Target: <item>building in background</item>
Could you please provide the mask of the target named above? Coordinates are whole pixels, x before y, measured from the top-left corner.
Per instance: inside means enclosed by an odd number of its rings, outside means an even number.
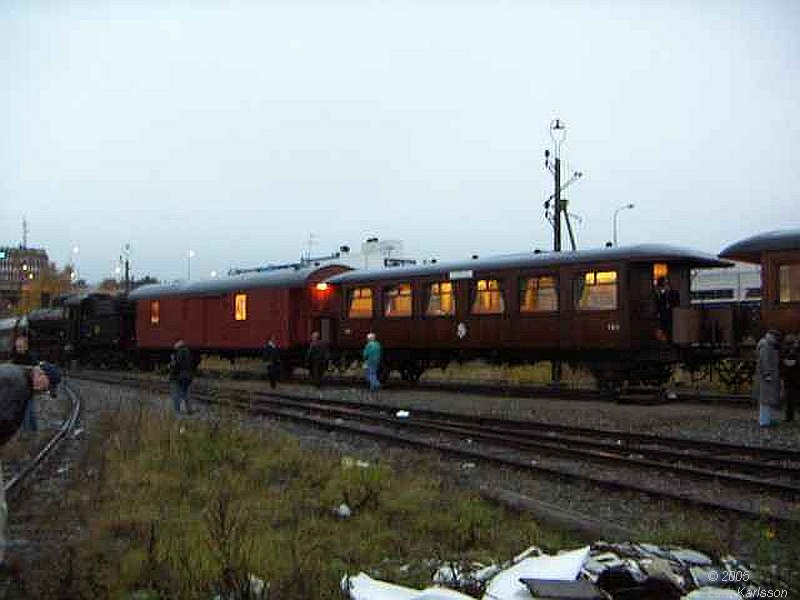
[[[13,314],[22,302],[24,291],[50,267],[47,252],[43,249],[20,247],[0,247],[0,316],[9,316]]]

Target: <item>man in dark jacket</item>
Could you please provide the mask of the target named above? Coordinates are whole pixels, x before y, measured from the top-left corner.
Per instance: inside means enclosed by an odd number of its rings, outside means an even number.
[[[800,401],[800,336],[796,335],[790,335],[785,338],[782,366],[785,388],[785,400],[786,404],[785,413],[785,422],[792,422],[794,419],[794,413],[795,407]]]
[[[271,335],[264,348],[263,357],[267,367],[267,372],[270,388],[275,390],[280,371],[280,364],[281,362],[280,351],[276,344],[274,336]]]
[[[311,333],[311,338],[307,354],[307,362],[311,381],[317,387],[321,386],[323,375],[327,369],[329,360],[329,351],[326,343],[320,339],[320,333],[316,331]]]
[[[14,343],[14,348],[11,358],[13,364],[24,366],[33,366],[38,365],[38,359],[30,352],[28,339],[24,336],[19,336]],[[23,431],[37,431],[38,427],[36,412],[35,400],[32,396],[30,400],[26,405],[22,426]]]
[[[174,351],[170,365],[169,376],[171,386],[173,406],[176,413],[180,413],[182,402],[185,406],[187,414],[191,414],[191,409],[189,391],[192,380],[193,362],[190,350],[183,340],[177,340],[174,345]]]
[[[35,393],[46,391],[50,385],[46,372],[37,365],[31,368],[8,364],[0,364],[0,445],[4,445],[17,431],[22,421],[27,406],[30,402]],[[0,485],[0,564],[4,560],[7,514],[4,486]],[[0,465],[0,481],[2,481],[2,469]]]

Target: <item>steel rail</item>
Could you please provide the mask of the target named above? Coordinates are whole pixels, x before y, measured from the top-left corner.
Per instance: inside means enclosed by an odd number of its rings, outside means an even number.
[[[19,490],[21,485],[44,461],[56,447],[74,427],[80,414],[82,406],[80,396],[70,389],[66,383],[62,383],[62,388],[72,400],[72,411],[70,415],[62,424],[58,431],[26,465],[12,477],[4,483],[4,488],[6,495],[12,494]]]

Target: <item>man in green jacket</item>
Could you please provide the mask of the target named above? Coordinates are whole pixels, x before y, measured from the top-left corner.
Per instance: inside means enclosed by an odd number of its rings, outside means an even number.
[[[363,350],[363,357],[366,371],[366,375],[371,391],[376,391],[380,390],[380,380],[378,376],[382,352],[381,346],[374,333],[370,332],[367,336],[367,342]]]

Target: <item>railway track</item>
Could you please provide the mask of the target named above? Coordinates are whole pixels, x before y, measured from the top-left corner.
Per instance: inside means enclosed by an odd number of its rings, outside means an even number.
[[[389,379],[383,384],[389,389],[419,390],[521,398],[540,397],[591,401],[611,398],[607,393],[599,390],[565,385],[541,385],[513,384],[500,382],[480,383],[465,381],[422,381],[412,382],[399,379]],[[656,404],[669,402],[690,403],[745,407],[752,406],[754,402],[750,394],[721,394],[686,390],[667,398],[661,389],[637,387],[613,398],[616,402],[635,404]],[[345,375],[327,376],[324,384],[332,386],[344,386],[363,385],[363,378]],[[247,380],[265,380],[265,376],[258,372],[238,371],[234,373],[234,379]],[[204,373],[213,378],[230,377],[232,373],[206,369]],[[308,379],[294,375],[290,380],[308,384]]]
[[[69,432],[73,430],[81,411],[81,399],[65,382],[60,389],[70,398],[71,408],[70,413],[57,430],[41,447],[36,450],[32,459],[21,464],[14,468],[7,469],[5,473],[4,489],[7,497],[13,497],[22,488],[32,475],[52,453],[56,450],[66,437]]]
[[[800,452],[795,451],[560,425],[536,421],[478,418],[430,410],[415,410],[407,416],[393,408],[362,402],[324,399],[290,394],[224,390],[197,389],[193,396],[209,403],[224,404],[239,409],[415,447],[435,450],[461,459],[509,467],[555,478],[581,481],[604,488],[644,494],[703,508],[743,515],[751,518],[800,523]],[[114,384],[138,384],[138,379],[93,374],[89,379]],[[165,391],[166,385],[149,381],[150,388]]]

